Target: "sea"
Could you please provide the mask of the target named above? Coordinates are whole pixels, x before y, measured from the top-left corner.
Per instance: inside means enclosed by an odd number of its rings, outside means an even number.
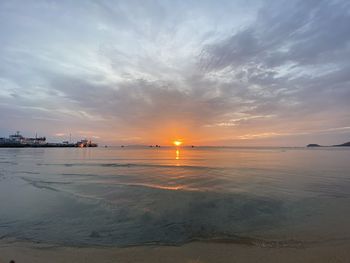
[[[290,148],[188,147],[131,147],[65,148],[0,148],[0,238],[72,246],[104,246],[181,245],[192,241],[227,242],[273,247],[302,247],[309,244],[350,242],[350,147]]]

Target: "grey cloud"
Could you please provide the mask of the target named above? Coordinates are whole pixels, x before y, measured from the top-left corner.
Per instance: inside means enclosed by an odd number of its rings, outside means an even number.
[[[248,1],[218,1],[142,1],[76,1],[41,1],[31,2],[3,1],[0,5],[0,105],[2,109],[0,130],[19,125],[32,116],[45,131],[45,119],[60,124],[52,125],[46,129],[54,132],[53,126],[63,129],[64,125],[99,132],[106,130],[118,131],[121,137],[139,137],[142,129],[148,131],[174,121],[180,123],[192,130],[203,130],[217,141],[228,141],[253,131],[264,134],[287,134],[290,130],[298,134],[349,126],[349,88],[350,64],[349,3],[345,1],[309,1]]]
[[[281,1],[281,3],[268,2],[265,7],[261,9],[256,21],[245,29],[240,31],[226,39],[220,42],[209,45],[204,49],[201,63],[203,67],[209,70],[218,70],[230,66],[236,66],[241,64],[250,62],[274,67],[282,65],[288,62],[296,63],[299,65],[314,63],[328,63],[334,54],[347,51],[350,38],[348,23],[350,22],[349,5],[348,1]]]
[[[161,81],[150,82],[141,79],[106,85],[94,83],[90,81],[62,76],[52,80],[52,88],[64,93],[67,98],[76,102],[83,108],[96,113],[109,119],[115,118],[126,123],[133,123],[140,126],[151,126],[159,122],[174,119],[184,119],[183,121],[198,125],[202,125],[211,120],[233,108],[225,98],[206,96],[205,92],[200,92],[201,96],[198,96],[198,90],[194,88],[188,91],[178,89],[170,83],[165,83]]]
[[[200,64],[204,74],[226,74],[221,72],[233,73],[231,89],[235,91],[237,81],[241,81],[246,90],[240,93],[243,98],[257,100],[256,106],[249,113],[275,113],[286,118],[292,114],[310,118],[321,111],[327,115],[331,112],[336,115],[343,114],[348,107],[345,99],[349,97],[349,62],[345,59],[350,52],[349,39],[350,10],[348,1],[284,1],[280,3],[268,2],[260,11],[255,22],[244,29],[223,40],[215,42],[203,48]],[[254,91],[249,91],[250,87],[254,87]]]

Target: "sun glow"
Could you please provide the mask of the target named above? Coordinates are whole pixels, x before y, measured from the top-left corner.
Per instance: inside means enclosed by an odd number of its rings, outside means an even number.
[[[173,144],[176,146],[180,146],[182,143],[183,142],[179,140],[175,140],[174,142],[173,140]]]

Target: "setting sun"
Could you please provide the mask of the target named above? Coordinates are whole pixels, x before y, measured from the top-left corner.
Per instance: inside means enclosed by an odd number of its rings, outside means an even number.
[[[173,144],[176,146],[179,146],[183,143],[179,140],[175,140],[174,142],[173,140]]]

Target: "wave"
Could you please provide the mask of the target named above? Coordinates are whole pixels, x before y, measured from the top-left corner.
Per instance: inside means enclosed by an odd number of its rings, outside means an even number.
[[[177,191],[201,191],[201,189],[192,187],[189,186],[184,184],[180,185],[161,185],[155,184],[137,183],[117,183],[116,185],[131,187],[136,187],[150,189],[166,190]]]
[[[38,167],[43,165],[48,166],[55,166],[76,167],[82,166],[91,167],[140,167],[161,168],[192,169],[200,169],[211,170],[224,169],[225,167],[216,168],[214,167],[205,166],[183,165],[152,164],[138,163],[60,163],[62,164],[54,163],[37,163]]]
[[[195,241],[204,242],[220,243],[231,244],[236,244],[252,246],[256,246],[266,248],[304,248],[306,244],[307,243],[302,241],[290,239],[286,240],[268,240],[251,237],[229,236],[223,237],[217,236],[219,237],[203,238],[199,237],[195,237],[190,240],[190,242],[197,242]]]
[[[0,161],[0,164],[5,164],[18,165],[18,163],[17,162],[9,161]]]
[[[37,172],[25,171],[19,171],[18,173],[26,174],[35,175],[39,175],[40,173],[41,172]]]
[[[184,241],[176,242],[156,240],[152,241],[122,243],[110,241],[102,241],[99,232],[91,231],[89,237],[90,239],[76,240],[72,239],[67,242],[67,239],[57,239],[57,240],[50,238],[47,239],[39,236],[33,237],[18,235],[0,233],[0,240],[6,240],[6,243],[15,242],[35,242],[33,243],[44,245],[51,248],[64,246],[73,247],[117,247],[121,248],[134,247],[157,246],[175,246],[177,247],[196,242],[204,243],[223,244],[230,244],[234,245],[254,247],[274,249],[303,249],[323,245],[334,245],[348,243],[350,239],[350,237],[328,239],[306,240],[284,239],[278,240],[272,240],[260,238],[239,236],[216,236],[205,238],[207,237],[192,237]]]
[[[114,186],[131,187],[141,188],[148,189],[169,190],[172,191],[197,191],[206,190],[193,187],[191,187],[188,185],[182,184],[184,185],[162,185],[158,184],[136,183],[126,183],[114,182],[113,184]],[[62,191],[58,189],[51,186],[53,185],[70,185],[74,183],[72,182],[64,182],[52,181],[36,180],[30,179],[23,177],[20,178],[27,182],[31,185],[37,188],[44,189],[52,190],[57,192],[58,191]],[[82,176],[86,176],[85,174],[66,174],[64,175]],[[72,194],[77,196],[80,194],[76,193]],[[86,175],[89,176],[96,176],[91,174],[90,175]],[[99,199],[101,198],[97,197],[95,198]]]
[[[93,177],[98,176],[97,174],[81,173],[62,173],[59,175],[68,176],[77,176],[81,177],[79,176],[86,177]]]
[[[272,240],[260,238],[240,236],[236,235],[232,236],[224,236],[202,237],[193,237],[188,239],[184,242],[162,242],[154,241],[137,244],[130,244],[125,246],[134,246],[157,245],[162,245],[166,246],[171,245],[177,246],[182,245],[189,243],[195,242],[216,243],[229,244],[233,244],[265,248],[278,248],[276,249],[285,248],[292,248],[301,249],[317,245],[322,245],[329,244],[327,245],[342,243],[347,243],[350,241],[350,237],[324,239],[310,240],[297,240],[293,239],[279,240]]]
[[[70,182],[61,182],[51,181],[35,180],[24,177],[21,177],[21,179],[25,181],[31,185],[37,188],[42,189],[53,190],[51,191],[59,192],[60,190],[55,188],[49,185],[56,185],[58,184],[63,185],[67,185],[72,183]]]
[[[194,242],[216,243],[227,244],[233,244],[256,247],[267,248],[304,248],[307,246],[317,243],[321,243],[321,241],[303,241],[290,239],[286,240],[273,240],[261,239],[252,237],[230,236],[214,236],[212,237],[192,237],[184,241],[180,242],[172,242],[152,241],[140,243],[134,243],[123,245],[118,245],[121,247],[153,246],[155,245],[164,246],[179,246]]]

